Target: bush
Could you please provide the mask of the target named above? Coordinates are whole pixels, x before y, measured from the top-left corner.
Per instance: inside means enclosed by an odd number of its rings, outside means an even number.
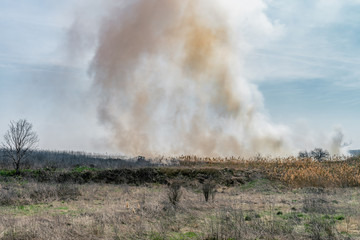
[[[1,185],[0,188],[0,206],[5,205],[11,205],[17,202],[18,196],[17,192],[13,189],[5,188],[1,188]]]
[[[79,195],[80,197],[81,193],[79,189],[76,185],[68,184],[61,184],[57,185],[57,190],[56,188],[58,198],[61,200],[66,200],[70,199],[71,200],[75,200]]]
[[[335,211],[334,207],[332,205],[327,199],[324,195],[312,194],[306,194],[303,200],[303,211],[306,213],[310,213],[329,214],[333,214]]]
[[[305,150],[306,151],[300,151],[298,154],[298,158],[310,158],[311,156],[311,154]]]
[[[0,205],[21,205],[43,203],[51,201],[58,199],[61,200],[75,200],[81,193],[77,185],[63,184],[55,184],[33,183],[27,183],[22,185],[10,184],[9,186],[1,187],[0,185]]]
[[[305,225],[306,230],[309,234],[309,238],[313,240],[327,240],[331,239],[335,240],[340,239],[344,239],[337,231],[334,226],[335,222],[333,220],[327,219],[322,218],[319,216],[312,215],[308,221]]]
[[[330,155],[328,151],[321,148],[314,148],[316,149],[312,150],[310,155],[316,160],[319,161],[323,161],[328,159]]]
[[[236,239],[277,239],[276,236],[281,236],[281,239],[292,239],[288,237],[290,237],[292,233],[294,224],[292,223],[290,218],[287,222],[279,220],[275,220],[272,215],[270,219],[263,219],[255,216],[259,215],[253,212],[248,212],[246,215],[243,210],[239,209],[224,209],[215,215],[211,217],[209,229],[204,230],[209,233],[204,239],[211,240]]]
[[[171,204],[175,207],[177,206],[179,202],[182,195],[181,187],[181,183],[179,181],[175,181],[169,185],[168,192],[168,198]]]
[[[215,197],[215,190],[214,192],[215,184],[210,181],[207,181],[203,183],[202,188],[203,194],[206,202],[208,202],[209,197],[211,194],[213,201]]]

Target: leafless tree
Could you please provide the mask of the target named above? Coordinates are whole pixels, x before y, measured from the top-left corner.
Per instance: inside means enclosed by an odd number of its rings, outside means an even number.
[[[14,168],[16,171],[16,173],[19,173],[21,164],[29,155],[32,149],[36,148],[36,146],[39,140],[37,135],[32,129],[32,124],[28,122],[24,119],[20,119],[20,120],[16,122],[12,121],[10,122],[9,129],[4,136],[4,142],[1,144],[4,149],[4,153],[7,158],[12,160]]]
[[[298,154],[298,158],[310,158],[311,156],[311,154],[305,150],[304,151],[300,151]]]
[[[311,158],[312,156],[315,160],[319,161],[323,161],[328,159],[330,155],[328,151],[321,148],[315,148],[315,149],[311,151]]]

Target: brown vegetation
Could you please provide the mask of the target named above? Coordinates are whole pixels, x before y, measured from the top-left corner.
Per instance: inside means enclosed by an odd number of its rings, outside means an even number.
[[[212,201],[206,202],[202,195],[202,185],[195,187],[181,187],[182,196],[174,208],[168,196],[168,186],[153,184],[145,186],[137,186],[102,184],[92,184],[76,185],[72,188],[77,189],[64,198],[49,194],[45,197],[42,192],[33,190],[46,188],[52,191],[59,189],[58,185],[50,185],[42,183],[25,183],[23,187],[17,183],[2,183],[1,193],[11,188],[17,192],[19,199],[26,199],[26,202],[21,200],[4,205],[0,205],[0,239],[148,239],[152,240],[165,239],[179,240],[192,239],[204,240],[217,239],[345,239],[357,239],[360,235],[360,215],[358,211],[360,204],[352,197],[360,194],[359,189],[325,189],[311,188],[291,190],[280,190],[281,186],[265,180],[257,180],[241,186],[217,189],[216,198]],[[39,197],[34,196],[39,193]]]
[[[270,180],[280,181],[290,187],[296,188],[301,187],[356,187],[360,186],[360,158],[350,158],[346,160],[335,159],[331,161],[325,161],[321,162],[308,158],[293,158],[295,157],[273,159],[260,157],[253,159],[202,159],[194,157],[182,157],[179,161],[179,165],[173,166],[156,167],[134,168],[110,169],[99,169],[87,167],[78,167],[71,169],[48,169],[28,170],[20,172],[20,175],[23,179],[34,180],[38,182],[77,183],[81,184],[88,183],[139,184],[151,183],[168,184],[175,179],[181,179],[188,184],[203,183],[211,179],[211,180],[220,185],[231,186],[248,182],[258,179],[266,178]],[[14,174],[9,171],[5,172],[0,170],[0,177],[6,178],[8,177],[12,178]]]
[[[60,171],[44,170],[22,171],[20,176],[2,170],[0,181],[0,239],[139,239],[160,240],[164,239],[179,240],[195,239],[199,240],[262,239],[360,239],[360,209],[358,181],[359,159],[349,159],[345,161],[316,162],[310,159],[270,159],[260,158],[249,160],[227,159],[195,159],[183,157],[180,166],[152,168],[101,170],[82,168]]]
[[[360,186],[360,158],[347,158],[349,159],[334,158],[330,161],[321,162],[308,158],[297,158],[293,157],[272,159],[259,157],[251,159],[235,159],[237,158],[225,159],[207,158],[201,159],[194,157],[187,156],[182,159],[181,164],[184,166],[197,166],[219,168],[230,168],[237,171],[242,170],[249,172],[257,171],[272,180],[278,180],[292,187],[356,187]]]

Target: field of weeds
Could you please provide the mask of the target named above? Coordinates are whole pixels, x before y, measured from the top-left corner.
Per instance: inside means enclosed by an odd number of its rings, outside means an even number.
[[[50,169],[23,170],[18,176],[10,170],[0,170],[0,239],[149,239],[153,240],[170,239],[197,239],[202,240],[229,239],[360,239],[360,202],[359,159],[355,158],[322,162],[316,162],[310,159],[269,159],[259,158],[247,160],[239,159],[201,159],[193,157],[182,157],[177,166],[129,169],[97,169],[84,166],[71,169]]]
[[[327,161],[315,161],[311,158],[297,158],[293,157],[283,158],[276,158],[274,159],[257,157],[259,158],[245,159],[238,158],[223,159],[199,158],[187,156],[181,160],[181,165],[188,166],[195,166],[221,168],[256,170],[266,175],[268,179],[278,180],[292,187],[360,187],[360,159],[356,157],[346,158],[335,157]]]

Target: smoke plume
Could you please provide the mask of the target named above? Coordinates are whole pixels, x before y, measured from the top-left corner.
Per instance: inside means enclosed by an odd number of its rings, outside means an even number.
[[[267,154],[280,154],[286,150],[284,135],[286,128],[272,125],[261,112],[262,100],[257,88],[246,80],[241,72],[241,62],[235,32],[220,1],[196,0],[138,0],[121,4],[112,8],[101,24],[97,48],[90,69],[90,73],[94,80],[94,86],[101,100],[99,107],[100,120],[113,131],[113,142],[121,152],[131,155],[165,155],[194,154],[205,156],[246,156],[258,153]]]

